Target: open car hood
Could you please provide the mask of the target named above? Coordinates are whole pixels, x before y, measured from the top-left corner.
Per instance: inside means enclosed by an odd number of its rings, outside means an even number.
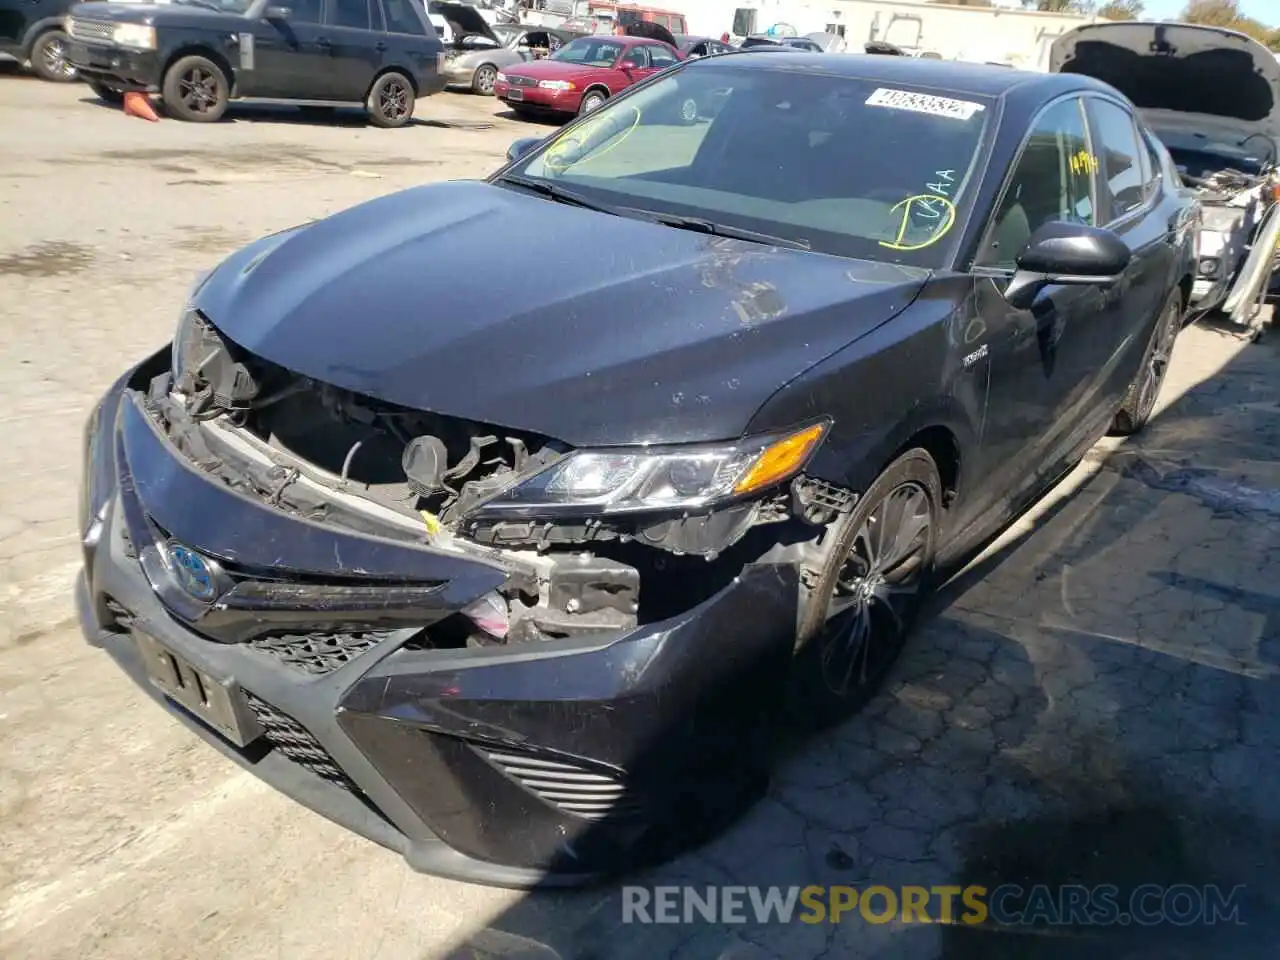
[[[1124,94],[1140,109],[1215,116],[1253,124],[1273,135],[1280,132],[1280,64],[1269,50],[1244,34],[1220,28],[1176,23],[1121,22],[1081,26],[1059,37],[1051,46],[1049,71],[1087,75],[1106,82]]]
[[[502,42],[494,32],[489,24],[474,6],[457,2],[444,2],[444,0],[431,0],[428,7],[429,12],[443,17],[449,24],[456,38],[471,35],[485,36],[501,46]]]

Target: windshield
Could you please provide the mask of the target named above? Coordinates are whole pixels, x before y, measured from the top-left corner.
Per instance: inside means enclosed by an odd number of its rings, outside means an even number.
[[[565,129],[508,171],[511,175],[550,182],[602,206],[704,220],[806,244],[813,251],[934,268],[945,264],[977,186],[976,160],[993,105],[987,98],[945,96],[943,92],[883,86],[868,80],[821,74],[808,67],[736,67],[730,60],[698,60],[605,105],[590,117]]]
[[[612,67],[622,52],[624,45],[616,40],[600,39],[592,37],[583,37],[576,39],[565,45],[549,58],[553,60],[600,67]]]

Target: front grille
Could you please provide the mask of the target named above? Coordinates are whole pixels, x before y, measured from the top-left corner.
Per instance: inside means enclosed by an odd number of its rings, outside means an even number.
[[[72,18],[69,31],[71,37],[76,40],[93,41],[109,43],[113,40],[113,25],[108,23]]]
[[[271,655],[289,667],[314,676],[326,675],[340,668],[394,635],[392,631],[366,631],[347,633],[268,634],[252,638],[246,643],[250,648]]]
[[[570,762],[546,759],[528,754],[485,750],[482,754],[500,770],[536,796],[567,813],[593,821],[634,819],[642,813],[642,804],[626,785],[614,776]]]
[[[538,81],[534,78],[519,76],[508,76],[508,81],[511,86],[522,87],[535,87]]]
[[[264,730],[266,738],[272,746],[288,759],[314,774],[354,793],[359,793],[359,789],[348,779],[322,745],[299,722],[248,691],[244,691],[245,698]]]

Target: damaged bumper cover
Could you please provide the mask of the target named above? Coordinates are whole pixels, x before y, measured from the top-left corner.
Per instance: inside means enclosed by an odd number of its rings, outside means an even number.
[[[88,642],[105,649],[132,678],[211,744],[311,809],[403,855],[415,869],[459,879],[516,887],[585,882],[665,856],[711,831],[756,798],[764,782],[771,705],[778,700],[794,643],[798,583],[791,565],[753,564],[696,606],[654,623],[524,643],[475,647],[439,641],[465,609],[512,578],[502,551],[464,545],[445,551],[299,519],[232,489],[181,457],[145,410],[134,371],[115,383],[89,420],[81,510],[85,563],[76,591],[80,621]],[[565,563],[563,591],[592,573]]]

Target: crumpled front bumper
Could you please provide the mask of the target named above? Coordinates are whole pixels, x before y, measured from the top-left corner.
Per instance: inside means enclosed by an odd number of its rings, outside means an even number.
[[[798,590],[792,568],[750,565],[731,585],[680,616],[626,632],[504,647],[432,649],[414,643],[417,627],[401,609],[396,627],[344,657],[310,658],[307,652],[352,628],[329,609],[276,608],[255,612],[263,629],[277,622],[298,641],[220,642],[201,632],[201,621],[153,559],[167,537],[244,570],[321,585],[327,576],[395,575],[443,581],[436,607],[413,612],[428,627],[503,581],[503,573],[482,551],[475,561],[305,523],[215,482],[186,463],[140,408],[125,376],[113,386],[89,420],[81,512],[86,564],[75,591],[81,624],[89,642],[103,648],[145,689],[209,742],[312,810],[404,855],[415,869],[460,879],[517,887],[580,883],[664,857],[706,835],[754,799],[763,785],[773,711],[791,658]],[[244,748],[237,747],[151,685],[133,632],[141,630],[208,676],[228,680],[244,695],[265,734]],[[262,571],[263,558],[280,561]]]

